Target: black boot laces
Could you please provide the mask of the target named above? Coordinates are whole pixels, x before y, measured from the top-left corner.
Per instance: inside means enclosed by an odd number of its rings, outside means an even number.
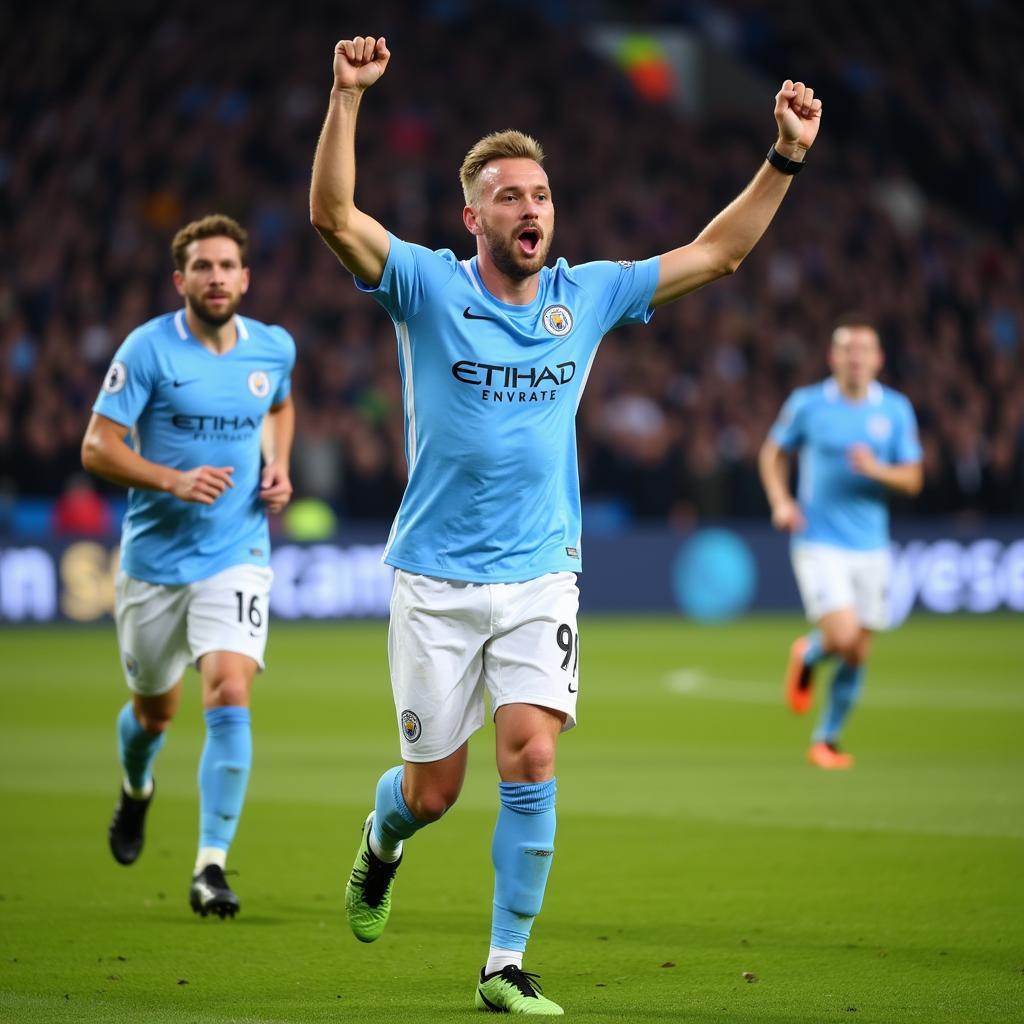
[[[382,861],[368,849],[363,859],[366,866],[362,871],[356,873],[356,880],[361,889],[363,901],[369,906],[375,908],[379,906],[383,899],[389,885],[394,876],[400,861],[390,863]]]
[[[526,972],[514,965],[506,965],[499,974],[504,980],[513,985],[526,997],[537,998],[537,992],[542,992],[542,988],[539,982],[539,975]]]
[[[207,866],[201,874],[207,884],[214,888],[224,890],[231,890],[226,875],[237,875],[239,871],[233,870],[226,871],[218,865],[212,864]]]

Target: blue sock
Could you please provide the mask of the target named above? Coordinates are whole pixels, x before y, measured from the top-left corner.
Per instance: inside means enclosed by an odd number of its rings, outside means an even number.
[[[857,700],[864,679],[864,665],[854,666],[840,660],[833,675],[828,703],[813,736],[814,742],[835,743],[842,727]]]
[[[821,630],[815,629],[807,637],[809,643],[804,655],[804,664],[811,667],[831,656],[824,651]]]
[[[499,783],[501,802],[492,844],[492,852],[495,874],[491,946],[524,952],[534,919],[540,911],[552,860],[556,823],[555,803],[556,781],[552,779],[541,783]]]
[[[227,706],[209,709],[204,712],[207,728],[206,740],[200,760],[198,777],[200,794],[200,848],[211,847],[227,850],[233,840],[243,805],[252,759],[252,740],[249,708]]]
[[[142,789],[146,787],[151,777],[151,766],[165,739],[165,733],[151,734],[145,731],[135,715],[132,702],[130,701],[121,708],[117,721],[120,760],[129,784],[135,789]]]
[[[382,775],[377,785],[373,826],[374,837],[382,850],[392,851],[397,849],[400,843],[427,824],[415,818],[409,809],[402,794],[402,781],[404,774],[404,766],[400,765],[390,769]]]

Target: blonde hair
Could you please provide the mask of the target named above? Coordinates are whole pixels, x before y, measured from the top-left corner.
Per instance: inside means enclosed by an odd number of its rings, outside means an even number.
[[[517,159],[530,159],[543,166],[544,152],[540,144],[532,137],[516,130],[507,130],[489,134],[478,141],[468,152],[460,169],[460,179],[466,203],[471,206],[477,201],[479,180],[484,169],[491,161],[508,158]]]
[[[241,266],[247,266],[248,233],[232,218],[223,214],[212,214],[184,226],[176,234],[171,244],[171,253],[175,268],[183,273],[187,263],[187,250],[193,241],[217,237],[226,237],[236,242],[239,248]]]

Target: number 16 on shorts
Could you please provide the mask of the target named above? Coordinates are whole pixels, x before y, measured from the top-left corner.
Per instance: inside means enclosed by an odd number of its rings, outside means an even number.
[[[250,636],[257,637],[263,625],[264,614],[259,605],[260,595],[256,593],[247,594],[243,591],[239,590],[234,592],[237,603],[238,622],[243,625],[247,624],[251,629]]]

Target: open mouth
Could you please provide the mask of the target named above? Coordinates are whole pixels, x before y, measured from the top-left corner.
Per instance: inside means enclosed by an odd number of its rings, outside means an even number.
[[[528,227],[521,231],[517,238],[520,249],[523,254],[529,257],[536,255],[541,241],[541,233],[538,228]]]

